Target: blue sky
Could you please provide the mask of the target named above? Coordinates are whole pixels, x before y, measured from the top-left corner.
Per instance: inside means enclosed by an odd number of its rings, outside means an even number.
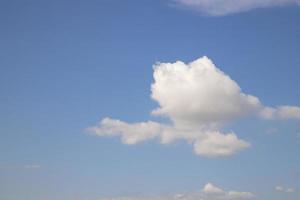
[[[189,194],[199,191],[204,196],[203,186],[209,182],[225,191],[233,190],[250,192],[259,200],[295,200],[300,198],[300,137],[299,114],[286,120],[278,118],[267,120],[253,114],[231,120],[219,129],[223,132],[234,132],[240,140],[246,141],[252,145],[228,156],[209,157],[195,154],[190,144],[184,138],[163,146],[158,139],[148,140],[132,145],[123,144],[118,137],[99,137],[89,133],[86,129],[97,125],[103,118],[108,117],[130,123],[150,120],[168,125],[175,117],[169,113],[167,118],[150,115],[151,111],[157,108],[160,99],[151,99],[151,84],[157,81],[153,78],[153,64],[158,63],[173,63],[179,60],[187,64],[205,55],[241,88],[243,93],[257,96],[263,106],[275,108],[282,105],[300,106],[300,85],[299,81],[300,67],[300,7],[288,1],[287,5],[262,7],[258,5],[229,12],[221,12],[217,15],[198,5],[191,9],[179,1],[117,1],[113,0],[93,1],[70,1],[2,0],[0,4],[0,93],[0,199],[7,200],[62,200],[97,200],[113,197],[121,198],[127,196],[133,197],[155,195],[167,200],[169,195],[185,192]],[[291,188],[295,192],[286,192]]]

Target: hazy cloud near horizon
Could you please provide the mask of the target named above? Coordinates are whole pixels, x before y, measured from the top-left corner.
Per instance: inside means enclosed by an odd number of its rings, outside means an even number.
[[[201,191],[183,193],[171,195],[159,196],[146,196],[148,197],[142,196],[134,197],[134,196],[105,198],[99,199],[102,200],[239,200],[254,199],[255,197],[254,193],[248,192],[244,192],[232,190],[225,190],[211,183],[208,183],[204,185],[204,186]]]
[[[295,189],[291,187],[286,188],[282,186],[277,186],[276,185],[275,190],[279,192],[291,193],[295,192]]]

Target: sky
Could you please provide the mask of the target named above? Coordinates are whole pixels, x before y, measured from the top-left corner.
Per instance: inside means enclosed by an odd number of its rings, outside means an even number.
[[[227,0],[162,0],[158,1],[142,0],[121,1],[113,0],[90,1],[44,0],[0,0],[0,200],[131,200],[234,200],[254,199],[259,200],[298,200],[300,196],[300,55],[300,9],[298,0]]]

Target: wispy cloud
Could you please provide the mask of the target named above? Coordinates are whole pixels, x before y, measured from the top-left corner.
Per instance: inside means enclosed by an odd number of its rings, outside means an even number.
[[[250,192],[244,192],[231,190],[227,191],[214,185],[211,183],[207,183],[203,188],[201,191],[192,192],[176,194],[172,195],[158,196],[152,196],[144,197],[146,196],[140,197],[142,196],[136,197],[133,196],[129,197],[123,197],[103,198],[99,200],[243,200],[256,198],[254,194]]]
[[[158,102],[158,107],[152,111],[152,115],[165,117],[169,119],[171,123],[165,124],[152,121],[132,123],[128,123],[120,120],[108,118],[103,119],[95,126],[88,128],[90,133],[100,136],[120,136],[123,143],[130,145],[152,139],[159,139],[162,144],[167,144],[179,140],[184,140],[193,145],[194,152],[198,155],[211,157],[222,156],[229,156],[237,152],[250,146],[250,143],[241,139],[233,132],[223,133],[222,128],[226,123],[247,115],[256,115],[264,119],[282,120],[293,119],[299,119],[297,114],[300,107],[292,106],[280,106],[277,108],[272,108],[264,106],[257,97],[243,92],[237,83],[226,74],[215,66],[213,62],[207,57],[203,57],[187,64],[180,61],[173,63],[157,63],[154,67],[154,82],[151,86],[151,98]],[[284,113],[277,117],[277,112]]]
[[[32,165],[24,165],[23,167],[26,169],[38,169],[42,167],[39,165],[34,164]]]
[[[41,167],[41,165],[34,164],[18,165],[1,164],[0,164],[0,169],[40,169]]]
[[[275,189],[276,191],[289,193],[293,193],[295,190],[295,189],[290,187],[286,188],[282,186],[276,186]]]
[[[190,8],[208,15],[215,16],[221,16],[234,13],[245,12],[253,9],[260,8],[264,8],[277,6],[294,5],[300,4],[300,0],[224,0],[172,0],[172,2],[174,2],[185,7]]]
[[[287,105],[285,106],[280,106],[276,108],[267,107],[262,110],[261,115],[263,118],[268,119],[284,119],[282,120],[289,119],[300,119],[300,107],[295,106],[291,106]]]

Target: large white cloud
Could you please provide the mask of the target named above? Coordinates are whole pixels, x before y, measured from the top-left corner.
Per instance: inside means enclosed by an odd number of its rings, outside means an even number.
[[[250,192],[243,192],[231,190],[227,191],[216,186],[211,183],[207,183],[203,188],[201,191],[183,193],[179,194],[160,196],[154,196],[144,197],[146,196],[140,197],[142,196],[136,197],[120,197],[106,198],[100,200],[243,200],[256,198],[254,194]]]
[[[206,57],[203,57],[188,64],[178,61],[174,63],[160,63],[155,66],[154,71],[154,82],[152,85],[152,98],[158,102],[160,107],[153,111],[154,114],[169,116],[176,126],[208,126],[213,127],[227,121],[255,111],[260,108],[260,102],[256,97],[242,93],[238,84],[214,65],[211,60]]]
[[[227,75],[215,66],[213,62],[206,57],[202,57],[188,64],[180,61],[173,63],[159,63],[154,66],[154,81],[151,87],[151,97],[158,102],[158,107],[151,112],[155,115],[164,116],[170,120],[170,123],[165,124],[152,121],[131,123],[109,118],[105,118],[98,124],[87,129],[93,134],[100,136],[121,136],[121,141],[125,144],[134,144],[152,139],[157,139],[163,144],[171,143],[177,140],[184,140],[193,145],[193,149],[196,154],[210,157],[223,156],[229,156],[237,152],[250,146],[250,143],[239,138],[234,132],[224,133],[221,130],[225,123],[249,114],[257,115],[265,119],[300,119],[300,107],[292,106],[280,106],[276,108],[264,107],[257,97],[243,93],[238,84]]]
[[[257,8],[262,8],[287,5],[299,4],[300,2],[299,0],[172,0],[172,1],[188,7],[199,11],[206,14],[213,16],[220,16],[228,14],[242,12]]]

